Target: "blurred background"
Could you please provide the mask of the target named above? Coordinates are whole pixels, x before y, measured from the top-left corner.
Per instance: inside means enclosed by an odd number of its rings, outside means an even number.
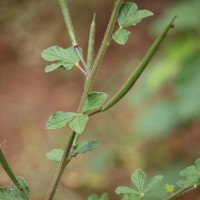
[[[120,87],[134,69],[154,40],[171,18],[177,13],[178,17],[175,23],[175,28],[170,32],[146,71],[128,95],[117,105],[107,112],[96,115],[92,117],[81,139],[96,139],[101,143],[101,147],[94,151],[80,156],[69,165],[56,195],[57,200],[65,199],[84,200],[92,193],[108,192],[110,199],[121,199],[113,192],[118,185],[130,185],[130,175],[137,168],[143,169],[150,177],[155,174],[161,174],[165,176],[162,186],[150,199],[154,200],[167,195],[163,187],[164,183],[175,184],[179,179],[178,172],[185,167],[192,164],[200,154],[200,25],[200,0],[194,0],[137,0],[138,8],[151,10],[156,15],[146,19],[138,25],[129,29],[132,33],[127,45],[123,47],[113,43],[109,49],[97,77],[94,90],[106,92],[111,98]],[[60,9],[58,1],[54,0],[0,0],[0,139],[6,155],[16,174],[25,178],[31,187],[31,200],[40,200],[44,198],[57,165],[46,158],[46,153],[53,148],[64,148],[69,132],[69,128],[56,131],[46,131],[45,125],[48,118],[54,111],[76,111],[83,88],[83,76],[78,70],[74,69],[68,72],[60,70],[47,74],[43,73],[46,63],[42,60],[40,55],[42,50],[53,45],[59,45],[66,48],[71,45]],[[80,45],[86,53],[90,23],[94,12],[97,16],[96,54],[100,44],[113,7],[114,0],[79,0],[75,1],[69,0],[69,6]],[[0,170],[0,186],[8,186],[11,182],[1,167]],[[197,190],[179,199],[198,200],[200,194]]]

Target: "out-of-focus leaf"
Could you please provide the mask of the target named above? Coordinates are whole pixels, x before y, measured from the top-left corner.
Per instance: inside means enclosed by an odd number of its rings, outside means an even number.
[[[158,187],[161,182],[163,178],[163,176],[159,175],[157,175],[153,177],[147,186],[145,190],[145,194],[148,193],[152,192],[154,190]]]
[[[60,162],[62,158],[64,151],[61,149],[52,149],[51,151],[47,153],[47,158],[52,161]]]
[[[136,169],[134,173],[132,174],[131,179],[134,185],[138,188],[140,192],[144,192],[145,175],[143,171],[140,169]]]

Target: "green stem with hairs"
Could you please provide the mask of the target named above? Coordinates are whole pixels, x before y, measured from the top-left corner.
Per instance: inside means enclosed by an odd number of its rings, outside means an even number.
[[[20,183],[17,178],[14,174],[14,173],[9,164],[1,148],[0,149],[0,162],[5,171],[15,185],[19,190],[23,193],[27,200],[29,199],[26,193]]]
[[[67,2],[65,1],[67,0],[59,0],[59,1],[62,11],[64,18],[67,28],[71,41],[73,46],[78,46],[78,44],[77,37],[76,37],[73,25],[70,14]]]
[[[107,28],[103,41],[94,64],[91,74],[89,78],[86,83],[79,106],[78,111],[78,113],[82,112],[83,106],[88,95],[91,89],[99,67],[101,63],[107,49],[109,45],[110,39],[111,39],[114,26],[117,19],[118,13],[123,0],[116,0],[114,8]],[[71,159],[70,156],[70,152],[76,147],[76,143],[78,139],[79,135],[73,131],[71,133],[62,158],[61,162],[60,162],[49,189],[47,194],[45,200],[52,200],[54,196],[61,179],[62,176],[65,170],[66,165],[68,164]],[[64,16],[69,16],[69,13],[68,9],[64,9],[68,14],[64,14]],[[71,22],[71,18],[67,17],[66,20],[70,19],[70,23]],[[60,0],[61,3],[64,0]],[[71,24],[67,22],[66,22],[66,24]]]

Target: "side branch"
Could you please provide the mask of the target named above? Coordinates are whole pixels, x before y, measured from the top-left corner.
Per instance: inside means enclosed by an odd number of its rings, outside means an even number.
[[[150,48],[143,59],[139,65],[136,69],[136,71],[132,74],[128,80],[117,93],[108,103],[101,108],[101,111],[104,111],[112,107],[113,106],[127,94],[128,92],[139,78],[151,60],[158,48],[160,46],[169,30],[173,27],[173,23],[176,18],[176,16],[173,17],[173,18],[164,30],[158,37],[151,47]]]

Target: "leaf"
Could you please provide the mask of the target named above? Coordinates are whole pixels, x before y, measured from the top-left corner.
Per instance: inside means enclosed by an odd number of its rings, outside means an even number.
[[[27,200],[27,199],[24,194],[24,193],[19,190],[13,183],[9,188],[0,188],[0,200]],[[25,180],[21,177],[17,177],[17,178],[24,190],[24,191],[28,197],[30,195],[30,191]]]
[[[118,186],[115,191],[116,193],[116,194],[120,195],[118,194],[123,194],[137,196],[141,194],[137,191],[131,188],[124,186]]]
[[[194,185],[200,180],[197,178],[195,178],[193,179],[180,180],[177,182],[177,186],[182,188],[186,188]]]
[[[77,114],[78,113],[68,112],[64,112],[58,111],[60,112],[53,113],[48,120],[46,126],[47,129],[50,130],[62,128],[66,126],[66,124],[70,122]]]
[[[91,151],[99,147],[101,145],[96,141],[84,141],[80,143],[77,147],[74,152],[74,156],[76,156],[78,154],[85,153],[89,151]]]
[[[55,70],[61,67],[62,67],[66,70],[68,70],[72,68],[74,66],[72,64],[61,62],[57,62],[59,63],[54,63],[50,65],[47,65],[45,69],[45,73],[47,73]]]
[[[118,17],[118,22],[121,27],[128,27],[132,25],[136,25],[138,23],[143,19],[149,16],[152,16],[153,14],[153,13],[147,10],[141,10],[137,11],[138,9],[137,5],[134,3],[130,2],[126,2],[121,6],[120,11]]]
[[[83,108],[83,112],[86,112],[91,110],[98,109],[105,101],[107,97],[107,94],[100,92],[93,92],[89,94],[86,100]]]
[[[62,158],[64,151],[61,149],[52,149],[51,151],[47,153],[47,158],[52,161],[60,162]]]
[[[165,190],[169,193],[173,193],[174,191],[174,185],[166,184],[164,187]]]
[[[59,68],[59,67],[63,67],[65,70],[69,70],[70,69],[80,61],[80,57],[79,56],[74,48],[75,47],[70,47],[66,49],[61,48],[63,47],[57,46],[53,46],[44,50],[41,55],[42,55],[43,59],[49,61],[58,61],[58,63],[56,63],[46,66],[45,71],[46,73],[49,72],[53,71]],[[83,49],[79,48],[79,51],[82,57],[82,50]]]
[[[180,176],[184,176],[188,178],[192,178],[197,175],[198,175],[198,171],[195,166],[190,166],[186,168],[179,173]]]
[[[115,42],[121,45],[125,45],[127,43],[129,36],[129,35],[132,33],[127,30],[122,28],[120,28],[114,33],[113,38]]]
[[[155,176],[151,179],[151,180],[147,186],[145,190],[145,193],[149,193],[156,189],[161,182],[163,178],[163,176],[159,175]]]
[[[86,125],[89,118],[88,116],[83,114],[81,114],[77,115],[70,123],[70,127],[72,128],[72,130],[80,134],[84,131]]]
[[[132,174],[131,179],[134,185],[138,188],[140,192],[143,192],[144,190],[145,176],[144,172],[140,169],[136,169],[134,173]]]

